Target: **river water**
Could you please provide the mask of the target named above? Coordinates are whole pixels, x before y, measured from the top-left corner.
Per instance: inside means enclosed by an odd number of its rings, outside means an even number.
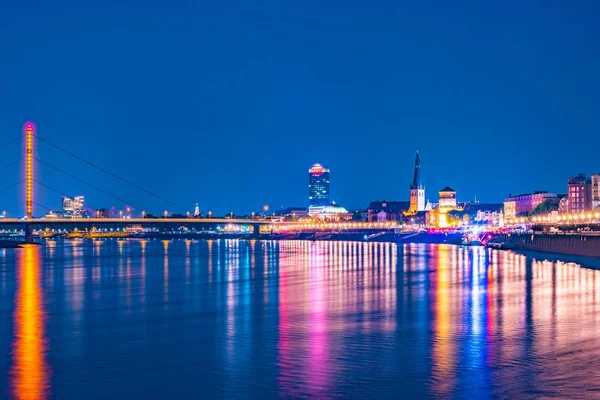
[[[42,246],[0,251],[0,397],[23,399],[50,398],[56,399],[297,398],[600,398],[600,271],[565,262],[476,247],[354,242],[300,242],[113,240],[89,241],[48,241]]]

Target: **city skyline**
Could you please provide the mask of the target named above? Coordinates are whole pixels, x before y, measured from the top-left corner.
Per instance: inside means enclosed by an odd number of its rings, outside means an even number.
[[[0,34],[7,39],[1,67],[0,132],[7,141],[20,134],[24,120],[36,122],[40,136],[193,210],[194,204],[217,213],[249,212],[267,204],[273,207],[305,205],[305,167],[319,161],[336,173],[330,198],[353,210],[379,198],[406,200],[416,149],[424,156],[423,184],[434,191],[449,183],[464,200],[501,201],[509,194],[546,190],[562,194],[569,175],[598,173],[595,139],[600,125],[595,113],[600,83],[594,78],[600,66],[597,31],[598,4],[590,7],[520,5],[519,12],[486,4],[451,6],[440,2],[436,11],[422,5],[406,6],[389,3],[377,7],[356,3],[341,11],[322,4],[304,4],[285,9],[272,1],[253,6],[240,2],[226,9],[219,4],[175,6],[164,1],[137,13],[126,7],[110,14],[70,1],[51,5],[40,3],[34,14],[22,4],[8,5],[0,18]],[[86,170],[53,149],[39,144],[39,157],[69,171],[76,169],[100,188],[116,190],[136,207],[160,211],[173,208]],[[90,204],[101,207],[119,204],[40,166],[39,179],[65,193],[84,193]],[[41,204],[57,209],[56,194],[38,186],[36,193]],[[19,181],[19,164],[0,171],[5,187]],[[20,158],[20,143],[0,150],[0,158],[8,163]],[[0,193],[0,203],[8,209],[16,205],[18,190]],[[50,20],[61,29],[45,30]],[[13,26],[28,26],[28,30],[13,30]]]
[[[258,213],[260,209],[268,207],[272,213],[285,208],[306,205],[301,203],[297,204],[290,203],[277,206],[267,204],[259,206],[255,206],[248,211],[242,211],[231,209],[227,211],[212,211],[220,209],[216,207],[207,207],[200,212],[199,202],[188,208],[178,207],[173,207],[169,199],[164,199],[172,210],[153,210],[147,207],[136,208],[131,203],[123,201],[119,206],[112,203],[104,204],[99,207],[97,202],[95,207],[88,206],[80,210],[87,210],[89,215],[97,214],[100,209],[103,215],[108,212],[112,215],[135,215],[139,214],[168,215],[174,214],[183,215],[190,215],[197,212],[210,213],[216,215],[226,215],[233,212],[242,215],[248,215]],[[330,169],[324,167],[319,163],[314,163],[309,170],[309,194],[305,199],[307,210],[313,209],[318,211],[326,205],[337,202],[331,197],[330,182]],[[417,150],[414,164],[413,177],[404,197],[392,198],[387,197],[388,201],[405,201],[407,197],[411,206],[409,211],[415,212],[425,210],[425,204],[435,204],[435,199],[426,194],[421,175],[421,161],[419,152]],[[48,211],[53,215],[58,212],[55,206],[56,196],[50,201],[51,206],[46,206],[36,202],[35,206],[37,209],[35,215],[39,217],[46,213],[40,211],[44,210]],[[568,181],[579,177],[584,176],[590,185],[600,174],[593,174],[589,176],[585,173],[580,173],[576,175],[570,175]],[[25,197],[23,191],[26,185],[24,181],[15,187],[18,196]],[[495,199],[491,201],[484,201],[484,203],[500,203],[516,195],[510,193],[501,199]],[[80,192],[89,194],[96,192],[97,188],[92,185]],[[63,194],[60,197],[61,206],[65,211],[64,200],[70,197]],[[48,187],[53,192],[57,192],[38,181],[34,178],[34,186]],[[462,198],[462,202],[480,202],[481,198],[468,199]],[[565,197],[569,187],[564,186],[564,190],[555,191]],[[531,190],[526,193],[546,193],[548,190]],[[352,207],[351,210],[365,210],[365,205],[357,207]],[[10,209],[12,216],[19,216],[14,207]],[[590,186],[589,202],[591,208],[592,200],[591,194],[592,186]],[[144,188],[139,187],[143,193],[152,194]],[[80,198],[83,202],[83,196],[79,195],[74,198]],[[6,215],[6,207],[3,207],[3,214]],[[522,194],[516,196],[526,196],[530,194]],[[24,201],[21,208],[25,208]],[[36,166],[33,171],[38,171]],[[32,123],[26,123],[26,127]],[[595,188],[597,194],[597,182]],[[115,195],[110,197],[119,198]],[[43,165],[47,163],[40,161]],[[598,197],[596,193],[594,200]],[[37,157],[33,157],[37,162]],[[109,195],[112,193],[104,192]],[[383,200],[387,199],[384,195]],[[435,194],[438,191],[434,189]]]

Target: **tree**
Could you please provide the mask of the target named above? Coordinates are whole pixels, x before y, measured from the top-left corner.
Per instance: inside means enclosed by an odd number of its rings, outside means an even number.
[[[558,211],[559,206],[558,203],[554,202],[544,201],[534,208],[529,214],[529,216],[544,215],[550,214],[553,211]]]

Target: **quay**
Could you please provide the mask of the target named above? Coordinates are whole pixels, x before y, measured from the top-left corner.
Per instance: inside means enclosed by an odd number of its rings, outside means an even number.
[[[535,251],[578,256],[600,258],[600,232],[583,232],[579,233],[515,233],[496,235],[493,240],[493,243],[501,243],[503,248],[519,250]]]

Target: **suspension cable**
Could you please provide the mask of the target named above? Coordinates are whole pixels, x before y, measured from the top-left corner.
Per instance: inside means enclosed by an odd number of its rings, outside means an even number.
[[[48,185],[34,179],[34,182],[60,195],[65,197],[69,197],[69,196],[62,192]],[[101,209],[97,208],[96,208],[88,204],[87,206],[95,211],[99,211]]]
[[[0,166],[0,171],[1,171],[19,162],[23,160],[22,156],[21,158],[17,160],[5,165],[1,167]]]
[[[34,157],[35,160],[73,179],[90,187],[111,197],[127,205],[128,204],[136,208],[133,204],[122,199],[106,191],[80,179],[69,173],[44,161],[43,161],[36,157]]]
[[[1,189],[0,188],[0,193],[1,193],[18,185],[22,183],[25,180],[22,180],[18,182],[9,186],[5,187]]]
[[[1,145],[0,144],[0,149],[1,149],[17,141],[22,137],[19,136],[15,138]]]
[[[1,211],[6,212],[12,211],[12,210],[17,208],[20,207],[25,204],[25,201],[21,202],[16,205],[9,208],[4,209]]]
[[[167,199],[144,188],[107,170],[92,163],[80,157],[75,154],[60,147],[42,138],[35,134],[35,136],[38,140],[67,154],[111,176],[112,177],[132,186],[152,196],[172,205],[185,211],[189,211],[186,208],[174,203]]]
[[[33,200],[33,204],[34,204],[38,206],[47,210],[48,211],[52,211],[51,209],[41,204],[34,201]]]

